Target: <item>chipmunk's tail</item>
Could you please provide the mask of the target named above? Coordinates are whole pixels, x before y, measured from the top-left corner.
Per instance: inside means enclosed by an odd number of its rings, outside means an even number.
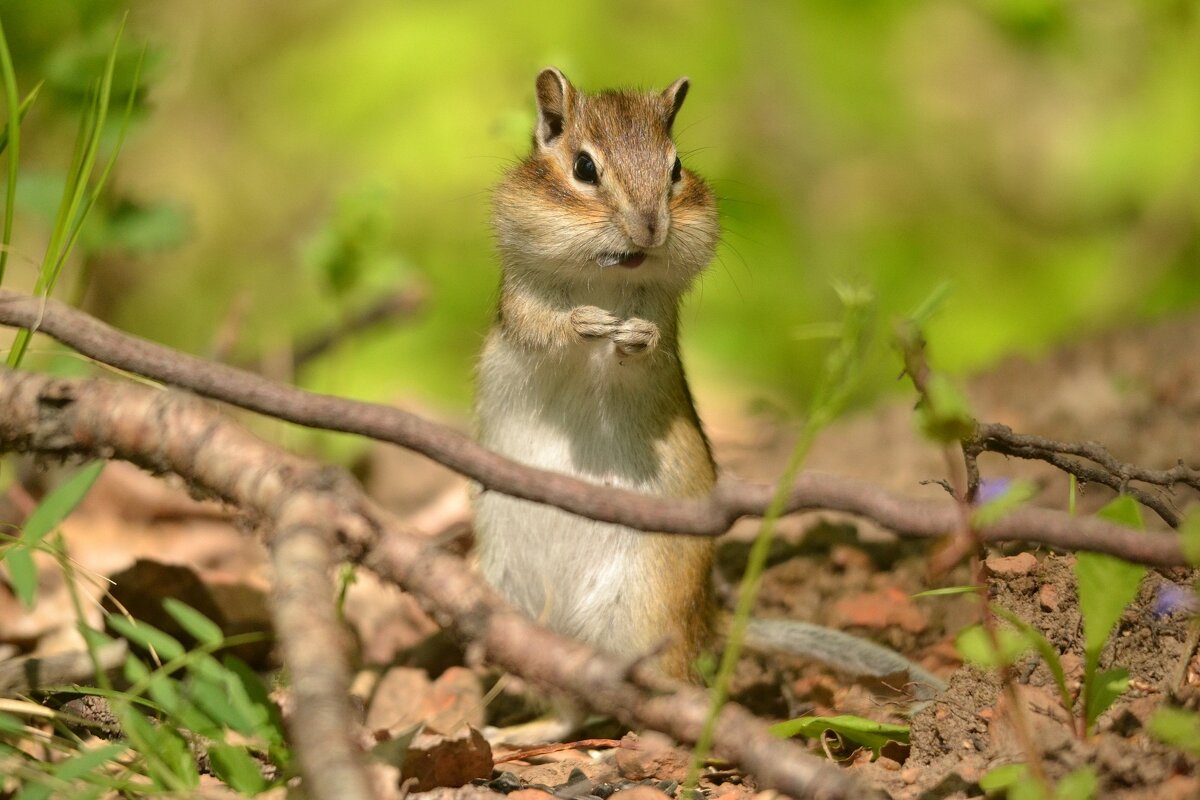
[[[945,683],[933,674],[891,649],[841,631],[809,623],[790,620],[751,618],[747,632],[746,645],[754,650],[773,651],[803,656],[856,676],[882,679],[899,678],[918,700],[930,700],[945,689]]]

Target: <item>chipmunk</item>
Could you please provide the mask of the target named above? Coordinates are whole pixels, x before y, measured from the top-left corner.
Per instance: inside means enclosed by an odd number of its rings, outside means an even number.
[[[716,485],[716,467],[691,396],[679,350],[679,312],[682,298],[715,254],[720,231],[714,194],[701,177],[683,166],[671,130],[690,86],[682,77],[659,93],[579,92],[558,69],[547,68],[536,77],[537,119],[531,154],[507,174],[495,193],[493,221],[503,266],[498,313],[478,366],[477,427],[480,443],[517,461],[605,485],[670,497],[704,497]],[[631,661],[651,655],[662,673],[691,680],[697,655],[713,643],[719,615],[711,580],[715,544],[711,538],[645,533],[491,492],[476,498],[477,559],[484,578],[520,610],[554,630]],[[860,674],[890,675],[909,670],[915,681],[938,681],[892,651],[841,632],[799,622],[761,620],[750,627],[757,644],[804,654]]]

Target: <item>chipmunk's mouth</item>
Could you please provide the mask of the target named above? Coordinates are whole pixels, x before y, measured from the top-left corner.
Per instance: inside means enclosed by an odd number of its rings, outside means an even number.
[[[646,253],[639,251],[628,252],[602,253],[596,260],[600,267],[608,267],[618,265],[631,269],[639,266],[645,261]]]

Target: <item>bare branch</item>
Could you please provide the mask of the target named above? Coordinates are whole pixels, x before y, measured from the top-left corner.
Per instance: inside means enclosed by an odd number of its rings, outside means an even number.
[[[591,484],[571,477],[519,464],[483,448],[463,434],[393,407],[333,397],[284,386],[236,368],[210,362],[115,330],[88,315],[51,300],[42,301],[0,288],[0,324],[38,329],[97,361],[258,412],[311,427],[359,434],[407,447],[479,482],[486,489],[557,507],[590,518],[643,530],[713,536],[723,533],[741,516],[761,516],[770,499],[771,486],[723,480],[713,494],[703,499],[662,498]],[[1015,511],[980,533],[985,541],[1016,540],[1074,550],[1093,550],[1156,566],[1181,565],[1185,563],[1176,537],[1140,533],[1094,518],[1073,518],[1062,512],[1027,508]],[[784,512],[825,509],[842,511],[871,519],[904,537],[936,538],[956,530],[959,516],[954,504],[915,501],[856,480],[806,472],[794,486]]]
[[[174,391],[159,392],[103,380],[66,380],[0,369],[0,449],[129,460],[157,474],[177,473],[195,489],[232,503],[264,520],[274,531],[275,617],[297,694],[294,733],[310,796],[320,800],[369,798],[357,748],[351,739],[345,655],[339,635],[331,632],[330,537],[336,535],[343,552],[414,593],[436,616],[479,644],[493,661],[528,678],[578,697],[592,707],[633,725],[660,730],[682,741],[695,741],[708,707],[702,690],[665,683],[637,669],[637,682],[627,676],[629,665],[544,629],[515,611],[476,578],[461,558],[441,551],[407,531],[369,501],[347,473],[308,462],[260,440],[195,399]],[[872,797],[847,773],[768,733],[766,726],[738,707],[728,707],[723,713],[716,751],[795,799]]]
[[[1119,461],[1099,442],[1065,443],[1038,436],[1014,433],[1008,426],[994,423],[980,423],[971,444],[979,449],[1021,458],[1044,461],[1069,474],[1074,474],[1080,481],[1102,484],[1118,492],[1129,494],[1141,504],[1154,511],[1171,527],[1179,527],[1180,517],[1169,498],[1130,485],[1131,480],[1171,489],[1181,483],[1200,491],[1200,470],[1190,468],[1181,461],[1169,470],[1152,470]],[[1090,461],[1099,466],[1093,467],[1078,459]]]

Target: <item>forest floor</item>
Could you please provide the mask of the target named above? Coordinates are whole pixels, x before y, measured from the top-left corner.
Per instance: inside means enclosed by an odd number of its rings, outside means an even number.
[[[861,682],[801,659],[748,653],[736,672],[733,698],[768,719],[844,714],[911,725],[911,745],[888,745],[878,759],[828,738],[810,743],[895,799],[982,797],[978,779],[991,768],[1027,759],[997,673],[962,665],[953,643],[958,632],[979,619],[979,604],[961,595],[913,598],[927,589],[971,582],[965,564],[930,582],[930,543],[902,541],[868,523],[833,514],[810,513],[783,520],[759,599],[757,615],[817,622],[889,645],[948,681],[948,690],[919,709],[888,684]],[[1193,346],[1200,338],[1200,315],[1081,341],[1035,360],[1014,359],[967,384],[974,411],[980,419],[1063,440],[1101,440],[1119,459],[1155,469],[1200,457],[1200,365]],[[159,606],[164,597],[178,597],[221,623],[227,633],[270,629],[266,600],[269,577],[262,545],[222,508],[192,500],[180,489],[114,463],[63,529],[69,551],[82,570],[113,580],[107,599],[94,587],[93,623],[100,623],[100,608],[124,607],[136,617],[169,630],[175,627]],[[1078,738],[1044,663],[1030,655],[1014,669],[1014,690],[1036,749],[1052,781],[1085,764],[1096,772],[1100,798],[1200,798],[1200,762],[1150,737],[1145,722],[1165,701],[1200,710],[1200,659],[1186,609],[1179,605],[1196,576],[1179,569],[1150,571],[1134,604],[1126,610],[1101,662],[1128,668],[1131,687],[1100,719],[1093,736]],[[365,730],[400,732],[417,722],[452,736],[463,727],[515,723],[536,713],[518,679],[500,678],[466,657],[408,597],[362,573],[348,590],[344,613],[357,643],[359,674],[354,691],[362,702]],[[820,434],[807,467],[866,480],[915,497],[941,497],[949,461],[914,430],[910,399],[899,399],[839,423]],[[686,760],[681,755],[596,746],[507,761],[462,793],[511,792],[537,786],[567,800],[604,796],[632,781],[676,793]],[[1082,627],[1070,554],[1013,550],[991,552],[986,561],[989,597],[1038,628],[1064,656],[1068,685],[1077,692],[1082,676]],[[373,495],[422,530],[461,550],[470,544],[465,482],[420,457],[377,446],[356,469]],[[0,582],[0,657],[78,650],[75,620],[61,571],[49,560],[41,565],[39,603],[28,613]],[[704,415],[720,464],[737,477],[766,481],[777,477],[793,443],[788,427],[770,419],[725,413]],[[986,455],[979,461],[985,478],[1029,478],[1041,488],[1035,503],[1063,508],[1068,494],[1067,478],[1044,464]],[[718,590],[730,605],[757,523],[747,519],[719,542]],[[754,776],[718,767],[700,785],[709,798],[736,800],[755,794]],[[19,517],[33,501],[19,489],[3,499],[0,516]],[[1108,489],[1084,486],[1080,513],[1096,509],[1113,497]],[[260,670],[276,666],[270,647],[259,644],[240,653]],[[602,722],[590,728],[590,737],[618,737],[624,732]],[[1180,490],[1173,497],[1180,509],[1197,499]],[[221,786],[211,783],[208,796],[225,796]]]

